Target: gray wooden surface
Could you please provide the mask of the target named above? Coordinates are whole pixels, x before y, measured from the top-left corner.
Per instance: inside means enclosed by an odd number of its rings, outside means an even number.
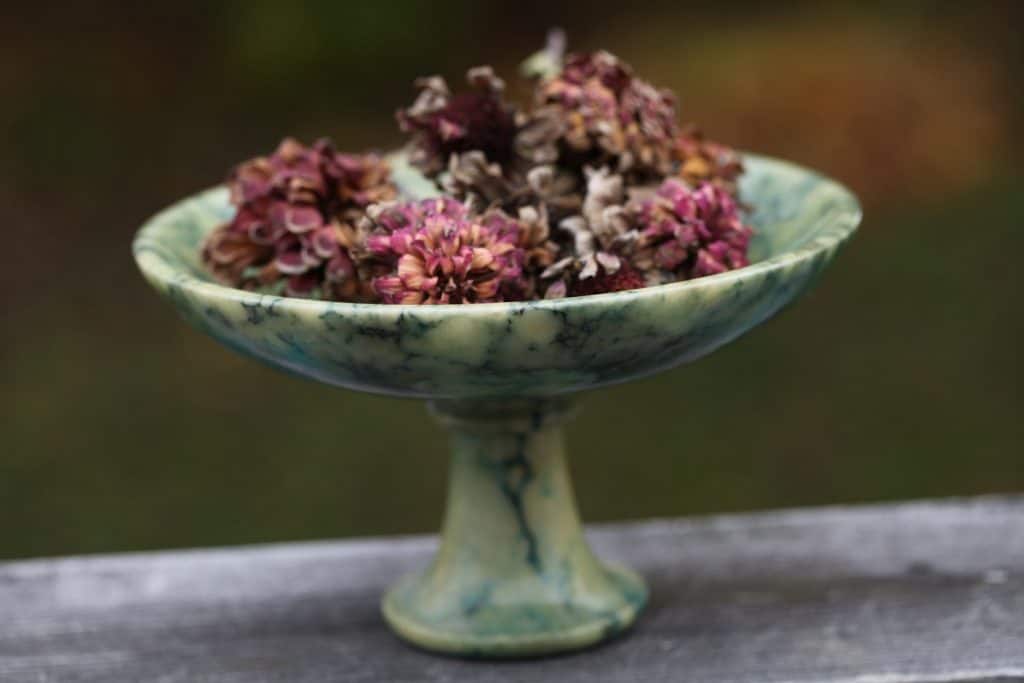
[[[595,527],[589,534],[601,555],[630,562],[648,578],[653,594],[649,608],[629,635],[587,652],[538,660],[505,662],[462,661],[430,655],[405,646],[387,631],[377,611],[380,593],[398,574],[427,562],[435,543],[431,537],[348,541],[0,563],[0,681],[6,683],[63,681],[96,682],[224,683],[362,681],[419,681],[492,683],[510,681],[581,683],[585,681],[860,682],[1024,680],[1024,496],[792,511]]]

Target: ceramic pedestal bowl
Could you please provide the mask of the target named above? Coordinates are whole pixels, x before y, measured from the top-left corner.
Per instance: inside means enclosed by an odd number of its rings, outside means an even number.
[[[571,414],[571,394],[648,375],[701,357],[756,326],[810,287],[860,221],[857,200],[839,184],[790,163],[748,155],[741,194],[757,210],[748,217],[756,230],[749,267],[717,275],[633,291],[545,301],[467,305],[414,306],[337,303],[262,295],[215,284],[197,259],[202,237],[231,216],[226,189],[213,189],[178,203],[151,219],[138,233],[133,251],[144,276],[188,322],[233,349],[299,375],[341,387],[430,401],[430,410],[450,431],[453,446],[447,507],[440,548],[431,566],[400,581],[383,599],[383,616],[398,634],[423,648],[473,656],[521,656],[581,648],[628,628],[646,602],[647,590],[641,578],[627,568],[600,563],[586,544],[566,467],[560,423]],[[425,182],[398,158],[394,175],[403,192],[412,197],[426,195]]]

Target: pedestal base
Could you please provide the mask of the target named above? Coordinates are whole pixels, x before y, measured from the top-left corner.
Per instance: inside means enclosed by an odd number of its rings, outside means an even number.
[[[529,656],[583,648],[613,636],[630,625],[646,602],[647,590],[641,578],[627,569],[602,565],[593,555],[583,534],[566,466],[559,424],[567,413],[567,405],[560,402],[516,402],[434,403],[434,413],[452,430],[453,446],[448,499],[440,549],[430,568],[406,577],[385,596],[382,607],[386,620],[399,635],[423,648],[466,656],[489,657]]]
[[[513,588],[521,593],[522,602],[503,604],[494,602],[486,590],[478,595],[469,594],[456,598],[448,607],[435,605],[433,590],[435,578],[428,572],[406,576],[385,596],[382,606],[384,616],[394,631],[417,646],[430,650],[471,657],[508,657],[531,656],[581,649],[612,637],[630,626],[646,602],[647,591],[642,579],[633,572],[621,567],[607,566],[600,568],[606,580],[601,592],[588,595],[585,599],[575,596],[558,596],[558,587],[518,585]]]

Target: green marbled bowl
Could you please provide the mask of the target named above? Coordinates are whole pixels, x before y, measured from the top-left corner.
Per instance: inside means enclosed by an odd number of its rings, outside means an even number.
[[[467,305],[415,306],[335,303],[257,294],[218,285],[204,270],[198,258],[202,237],[232,215],[225,188],[213,189],[177,203],[149,220],[134,239],[134,255],[145,278],[194,326],[233,349],[290,372],[340,387],[433,401],[434,412],[452,429],[454,445],[450,490],[441,548],[433,566],[402,581],[383,601],[384,616],[399,634],[422,647],[446,652],[482,656],[516,656],[575,649],[601,640],[630,625],[646,599],[645,585],[633,572],[598,563],[584,540],[565,465],[558,418],[568,413],[567,394],[648,375],[701,357],[761,323],[808,289],[856,228],[862,215],[854,195],[835,182],[788,162],[748,155],[740,193],[755,210],[747,217],[756,230],[749,267],[699,279],[626,292],[544,301]],[[421,197],[432,193],[424,179],[395,156],[395,179],[406,196]]]

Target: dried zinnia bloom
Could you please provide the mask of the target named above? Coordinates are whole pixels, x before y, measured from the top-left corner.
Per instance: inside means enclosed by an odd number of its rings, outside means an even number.
[[[569,284],[566,296],[579,296],[639,289],[648,286],[648,282],[643,274],[628,263],[624,262],[621,267],[612,274],[602,269],[596,276],[586,279],[577,279]]]
[[[442,175],[440,184],[444,191],[476,208],[497,207],[513,213],[527,206],[540,207],[557,219],[579,211],[582,201],[578,180],[574,175],[552,165],[533,165],[521,158],[503,166],[488,161],[482,152],[475,150],[450,156],[448,172]]]
[[[452,153],[449,157],[447,172],[443,174],[440,184],[445,192],[473,206],[509,205],[515,202],[516,195],[523,192],[521,184],[517,183],[507,176],[505,170],[500,164],[489,161],[480,149],[461,153]]]
[[[467,78],[472,90],[453,95],[442,77],[436,76],[418,79],[415,84],[419,91],[417,98],[411,106],[398,112],[397,117],[401,130],[412,134],[410,162],[428,176],[436,176],[448,167],[451,155],[475,151],[481,152],[487,162],[504,165],[511,161],[515,153],[514,145],[516,133],[515,111],[503,101],[504,82],[495,76],[491,67],[481,66],[469,70]]]
[[[671,92],[657,89],[633,75],[630,67],[609,52],[599,51],[594,53],[568,55],[558,75],[538,81],[537,87],[534,130],[545,132],[534,145],[540,148],[555,134],[562,148],[560,156],[564,162],[595,165],[608,164],[618,172],[642,177],[663,176],[672,172],[674,158],[674,142],[677,133],[675,99]]]
[[[606,166],[598,169],[586,168],[587,189],[581,213],[562,220],[558,227],[571,236],[570,255],[559,260],[544,271],[541,276],[543,280],[552,280],[545,292],[545,298],[558,298],[572,293],[577,282],[600,278],[588,288],[601,291],[614,291],[603,289],[602,283],[610,287],[626,282],[608,277],[615,275],[623,267],[639,235],[633,226],[634,215],[625,206],[626,195],[622,176],[611,172]]]
[[[700,130],[691,126],[682,132],[676,140],[675,152],[679,163],[678,175],[694,188],[703,182],[710,182],[720,187],[734,197],[738,195],[737,182],[744,169],[740,155],[733,149],[723,144],[706,139]]]
[[[544,205],[538,207],[526,206],[520,208],[515,218],[498,208],[490,209],[478,218],[479,222],[504,240],[512,242],[521,252],[520,277],[508,279],[505,291],[505,299],[525,300],[537,298],[537,288],[539,275],[554,262],[559,250],[558,245],[550,239],[550,230],[547,212]]]
[[[218,228],[209,235],[203,244],[201,256],[204,263],[217,280],[229,285],[249,289],[264,285],[269,285],[281,276],[270,263],[273,259],[274,249],[272,245],[255,243],[245,232],[232,230],[230,224]]]
[[[204,245],[203,260],[217,278],[229,285],[251,289],[283,281],[286,294],[300,296],[317,296],[334,299],[364,299],[372,292],[357,268],[359,239],[354,223],[367,205],[394,197],[396,190],[389,180],[389,168],[378,156],[338,154],[328,140],[319,140],[310,148],[288,137],[270,157],[258,157],[236,166],[228,181],[231,201],[238,209],[230,222],[213,232]]]
[[[557,219],[578,210],[581,201],[578,175],[557,167],[559,128],[552,130],[546,121],[517,110],[503,101],[504,82],[497,78],[489,66],[471,68],[466,75],[472,90],[452,95],[444,80],[436,76],[416,80],[419,93],[413,105],[397,113],[401,129],[410,134],[410,162],[435,181],[444,192],[481,210],[496,206],[514,214],[522,206],[543,204]]]
[[[704,183],[693,190],[678,179],[668,179],[659,188],[655,196],[638,203],[633,209],[641,233],[633,263],[642,270],[658,270],[669,273],[680,279],[689,279],[722,272],[748,265],[747,250],[753,230],[742,222],[737,203],[725,190],[711,183]]]
[[[337,197],[339,204],[339,210],[350,222],[356,220],[367,206],[394,199],[397,193],[395,187],[390,181],[390,167],[376,154],[332,154],[327,159],[329,176],[338,178]]]
[[[524,252],[516,243],[517,234],[489,227],[470,215],[467,207],[451,198],[439,198],[394,205],[368,214],[375,225],[375,233],[366,241],[370,250],[379,260],[393,264],[392,273],[374,278],[373,287],[385,303],[416,304],[480,303],[504,300],[518,288],[521,277]]]

